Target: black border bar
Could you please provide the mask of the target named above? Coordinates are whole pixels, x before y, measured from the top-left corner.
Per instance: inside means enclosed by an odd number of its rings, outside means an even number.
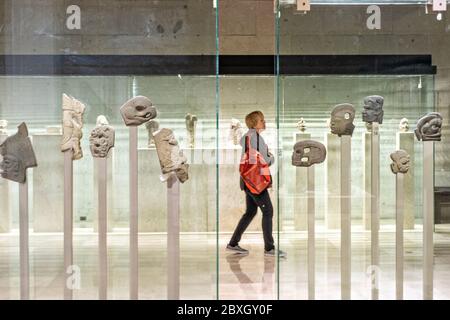
[[[79,75],[83,76],[94,75],[102,76],[139,75],[216,75],[216,55],[210,55],[0,55],[0,75]],[[432,55],[283,55],[279,57],[280,75],[413,75],[436,74],[436,66],[432,66]],[[272,75],[276,74],[277,57],[273,55],[220,55],[219,60],[219,75]]]

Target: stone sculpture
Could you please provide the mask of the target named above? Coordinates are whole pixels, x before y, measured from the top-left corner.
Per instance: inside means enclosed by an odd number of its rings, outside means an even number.
[[[8,124],[7,120],[0,120],[0,134],[3,135],[7,135],[7,128]]]
[[[73,151],[72,159],[75,160],[81,159],[83,156],[80,141],[83,135],[82,133],[83,121],[83,116],[85,109],[85,105],[76,99],[63,93],[63,134],[61,146],[61,151],[64,152],[71,150]]]
[[[384,98],[380,96],[376,95],[372,95],[364,98],[364,109],[362,113],[362,118],[364,122],[373,123],[371,122],[376,122],[380,124],[382,124],[384,112],[383,110]]]
[[[159,131],[159,123],[157,120],[153,119],[153,120],[148,121],[145,125],[148,132],[148,147],[150,148],[154,148],[155,146],[155,144],[153,135],[158,129]]]
[[[0,146],[0,153],[3,159],[0,164],[1,176],[6,179],[21,183],[26,183],[26,169],[33,167],[37,167],[37,162],[31,141],[28,135],[28,130],[25,123],[21,123],[18,128],[18,132],[15,134],[7,138]]]
[[[244,134],[244,130],[241,123],[238,119],[233,118],[231,119],[230,128],[230,139],[234,145],[239,145],[241,139]]]
[[[408,132],[409,130],[409,120],[407,118],[403,118],[400,120],[399,127],[400,132]]]
[[[300,132],[305,132],[306,130],[306,120],[305,122],[304,118],[300,118],[300,119],[297,123],[297,127]]]
[[[326,157],[326,150],[325,146],[321,143],[317,141],[311,140],[303,140],[296,143],[293,148],[292,161],[292,165],[300,167],[308,167],[314,164],[322,163]]]
[[[441,141],[441,131],[442,123],[443,119],[440,113],[435,112],[431,112],[418,120],[417,126],[414,132],[416,136],[419,141]]]
[[[161,168],[163,175],[167,175],[171,173],[175,173],[179,180],[183,183],[189,178],[188,174],[188,170],[189,166],[187,163],[187,159],[180,148],[172,130],[167,128],[163,128],[158,131],[154,133],[154,138],[159,159]]]
[[[195,144],[195,135],[197,120],[198,120],[196,115],[192,115],[189,113],[187,113],[185,119],[186,123],[186,127],[188,135],[188,140],[187,138],[189,148],[194,148]]]
[[[352,135],[355,127],[353,124],[353,121],[355,117],[355,110],[352,104],[344,103],[342,104],[336,105],[333,109],[331,114],[330,127],[332,133],[338,135],[339,137],[343,135]]]
[[[115,132],[114,127],[110,126],[105,116],[99,115],[97,119],[96,127],[92,131],[89,140],[90,144],[90,148],[92,156],[96,158],[104,158],[108,156],[110,149],[114,147],[115,141]]]
[[[125,103],[121,106],[120,111],[122,117],[126,126],[138,126],[153,119],[157,116],[157,111],[151,100],[144,96],[136,96]]]
[[[403,174],[407,173],[410,167],[410,157],[408,153],[404,150],[400,149],[390,154],[390,157],[393,162],[390,165],[392,173],[397,174],[397,173],[401,173]]]

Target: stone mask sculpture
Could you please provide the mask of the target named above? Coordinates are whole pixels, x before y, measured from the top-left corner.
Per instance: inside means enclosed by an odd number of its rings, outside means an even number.
[[[186,127],[188,134],[188,145],[190,148],[194,148],[195,144],[195,132],[197,121],[198,120],[196,115],[192,115],[189,113],[187,113],[185,119],[186,123]]]
[[[113,148],[115,143],[115,132],[114,127],[110,126],[105,116],[101,115],[97,119],[96,127],[91,131],[90,139],[89,140],[90,144],[90,148],[92,156],[96,158],[106,158],[111,148]]]
[[[244,130],[241,123],[238,119],[233,118],[231,119],[230,128],[230,139],[234,145],[239,145],[241,139],[244,134]]]
[[[25,123],[21,123],[18,128],[18,132],[15,134],[7,138],[0,146],[0,153],[3,158],[0,164],[1,176],[6,179],[21,183],[26,183],[26,169],[33,167],[37,167],[37,162],[30,138],[28,136],[28,130]]]
[[[157,111],[151,100],[144,96],[136,96],[125,103],[121,106],[120,111],[122,117],[124,121],[126,126],[138,126],[153,119],[157,116]]]
[[[313,140],[303,140],[296,143],[293,148],[292,161],[292,165],[300,167],[308,167],[314,164],[322,163],[326,157],[326,150],[325,146],[321,143]]]
[[[355,127],[353,124],[353,121],[355,117],[355,110],[352,104],[344,103],[342,104],[336,105],[333,109],[331,114],[330,127],[332,133],[338,135],[339,137],[343,135],[352,135]]]
[[[166,128],[162,128],[162,129],[154,133],[154,138],[162,172],[164,176],[171,173],[175,173],[178,178],[182,183],[189,179],[188,172],[189,165],[187,164],[187,160],[183,153],[180,149],[177,141],[171,129]]]
[[[64,152],[71,150],[73,151],[72,159],[75,160],[81,159],[83,156],[80,141],[83,135],[82,133],[83,121],[83,116],[85,109],[85,105],[76,99],[63,93],[63,134],[61,146],[61,151]]]
[[[393,162],[390,165],[392,173],[397,174],[397,173],[401,173],[403,174],[407,173],[410,167],[410,157],[408,153],[404,150],[398,150],[390,154],[390,157]]]
[[[364,122],[373,123],[373,122],[377,122],[380,124],[382,124],[384,112],[383,110],[384,98],[380,96],[376,95],[371,95],[373,96],[368,96],[364,98],[364,109],[362,113],[362,118]]]
[[[408,132],[409,130],[409,120],[407,118],[403,118],[400,120],[399,127],[400,132]]]
[[[416,136],[419,141],[441,141],[441,131],[442,123],[443,119],[440,113],[435,112],[431,112],[419,119],[417,126],[414,132]]]
[[[148,121],[145,125],[148,132],[148,147],[150,148],[154,148],[155,146],[155,144],[153,135],[158,129],[159,131],[159,123],[157,120],[153,119],[153,120]]]
[[[306,130],[306,120],[305,122],[304,118],[300,118],[300,119],[297,123],[297,127],[300,132],[305,132]]]
[[[5,135],[7,134],[7,128],[8,124],[7,120],[0,120],[0,134]]]

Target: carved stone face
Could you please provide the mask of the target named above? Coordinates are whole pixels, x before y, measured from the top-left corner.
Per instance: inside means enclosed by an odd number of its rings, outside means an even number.
[[[82,133],[83,121],[83,114],[85,110],[85,106],[81,102],[76,99],[65,94],[63,94],[63,134],[61,146],[61,151],[64,152],[71,150],[73,151],[73,155],[72,159],[75,160],[81,159],[83,156],[80,141],[83,135]]]
[[[415,133],[416,136],[419,141],[440,141],[441,139],[442,116],[436,112],[431,112],[419,119]]]
[[[157,120],[153,119],[153,120],[148,121],[145,125],[148,132],[148,147],[150,148],[155,147],[155,144],[153,134],[155,132],[159,129],[159,123]]]
[[[331,115],[330,126],[331,132],[339,136],[346,135],[352,135],[355,127],[353,124],[353,121],[355,117],[355,110],[352,104],[345,103],[341,104],[335,106],[332,111]]]
[[[390,154],[390,157],[393,162],[391,163],[390,168],[391,166],[391,171],[395,174],[399,173],[403,173],[403,174],[407,173],[410,167],[410,157],[408,153],[406,151],[402,150],[398,150]]]
[[[297,124],[297,127],[300,132],[305,132],[306,130],[306,121],[302,118],[301,117]]]
[[[120,112],[124,121],[126,126],[138,126],[150,120],[155,118],[157,115],[157,111],[153,104],[147,97],[143,96],[137,96],[127,101],[120,109]]]
[[[364,122],[372,123],[373,122],[377,122],[380,124],[382,124],[384,112],[383,110],[384,98],[380,96],[376,95],[371,95],[373,96],[368,96],[364,98],[364,109],[362,113],[362,118]]]
[[[409,130],[409,120],[407,118],[403,118],[400,120],[399,127],[400,132],[408,132]]]
[[[18,128],[18,132],[14,135],[7,138],[0,146],[0,153],[2,157],[2,161],[0,164],[1,176],[6,179],[21,183],[26,183],[26,169],[32,167],[37,167],[37,162],[31,142],[28,136],[28,131],[24,122]]]
[[[303,140],[296,143],[293,148],[292,161],[292,165],[302,167],[308,167],[314,164],[320,163],[324,161],[326,157],[326,151],[325,146],[321,143],[316,141],[310,140]]]
[[[175,173],[178,178],[182,183],[189,179],[188,172],[189,165],[187,164],[187,160],[183,153],[180,149],[177,141],[171,129],[163,128],[162,129],[154,133],[154,138],[162,172],[164,174]]]
[[[113,127],[109,125],[107,119],[103,116],[99,116],[97,119],[97,126],[92,130],[89,141],[90,143],[90,148],[92,156],[98,158],[104,158],[108,156],[110,149],[114,147],[115,141],[115,131]]]

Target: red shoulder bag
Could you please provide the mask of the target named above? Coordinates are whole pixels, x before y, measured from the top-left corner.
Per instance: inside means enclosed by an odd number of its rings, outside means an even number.
[[[240,175],[244,182],[247,188],[254,194],[260,194],[270,186],[272,182],[269,166],[259,151],[251,147],[250,136],[246,137],[245,147],[246,149],[240,163]]]

